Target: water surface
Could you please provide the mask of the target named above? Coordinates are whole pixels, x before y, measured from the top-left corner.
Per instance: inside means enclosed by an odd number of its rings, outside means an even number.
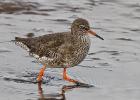
[[[73,0],[67,1],[69,0],[21,0],[0,0],[0,84],[0,100],[44,100],[43,98],[55,100],[93,100],[93,98],[96,100],[139,100],[140,98],[140,55],[140,0]],[[36,63],[35,59],[28,56],[27,52],[18,47],[13,43],[7,41],[13,40],[15,36],[19,36],[26,37],[27,33],[33,33],[37,36],[50,33],[56,32],[69,31],[72,21],[79,17],[81,17],[86,19],[90,22],[91,26],[99,35],[103,36],[105,40],[103,42],[97,38],[91,36],[92,45],[90,49],[89,54],[83,62],[79,66],[68,69],[68,74],[81,81],[90,84],[92,84],[96,87],[90,88],[73,88],[72,84],[69,83],[62,80],[62,69],[46,69],[45,75],[42,86],[37,84],[35,80],[41,66],[40,64]]]

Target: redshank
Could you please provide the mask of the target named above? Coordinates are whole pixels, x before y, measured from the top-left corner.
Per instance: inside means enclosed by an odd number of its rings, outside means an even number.
[[[49,34],[37,37],[31,37],[25,38],[15,37],[15,43],[17,44],[28,51],[30,55],[36,58],[39,63],[43,64],[43,66],[40,70],[39,75],[38,73],[37,80],[38,82],[42,81],[43,76],[46,68],[63,68],[63,79],[77,84],[79,80],[75,80],[71,78],[67,75],[67,68],[73,67],[79,64],[86,56],[89,50],[90,46],[90,39],[88,33],[93,35],[103,40],[104,40],[103,38],[96,34],[96,32],[92,31],[87,20],[81,18],[77,18],[79,19],[74,20],[71,26],[71,31],[69,32],[60,32],[53,34]]]

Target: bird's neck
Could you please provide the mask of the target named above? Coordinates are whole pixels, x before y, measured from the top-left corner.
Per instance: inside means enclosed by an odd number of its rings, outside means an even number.
[[[71,33],[74,38],[75,39],[83,44],[87,44],[90,45],[90,39],[88,35],[89,34],[83,33],[81,35],[81,32],[73,32],[75,33]]]
[[[86,32],[84,32],[80,30],[71,29],[71,34],[77,36],[83,36],[87,35]]]

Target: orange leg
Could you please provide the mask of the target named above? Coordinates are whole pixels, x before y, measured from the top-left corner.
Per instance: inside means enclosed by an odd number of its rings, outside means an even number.
[[[66,68],[64,68],[63,75],[63,79],[70,82],[77,83],[75,84],[80,83],[76,80],[72,79],[67,75]]]
[[[46,65],[44,65],[40,70],[40,71],[38,75],[37,80],[38,82],[42,81],[42,77],[44,76],[44,72],[46,68]]]

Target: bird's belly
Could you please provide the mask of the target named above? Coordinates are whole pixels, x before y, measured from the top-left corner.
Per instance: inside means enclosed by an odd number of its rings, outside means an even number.
[[[52,59],[44,57],[37,59],[39,63],[43,64],[44,66],[44,64],[49,68],[60,68],[69,67],[73,67],[77,65],[82,61],[83,61],[83,60],[86,56],[88,52],[89,48],[85,48],[82,50],[79,49],[78,51],[75,51],[73,55],[71,54],[70,56],[69,54],[64,56],[63,55],[61,59],[57,59],[56,61],[56,59]]]
[[[66,63],[65,61],[64,66],[68,65],[68,67],[73,67],[77,65],[83,61],[87,54],[89,50],[89,46],[88,45],[84,47],[83,48],[76,51],[74,53],[70,59],[69,57],[66,61],[65,59]]]
[[[65,49],[58,51],[63,54],[61,55],[62,56],[56,59],[54,58],[52,59],[47,59],[49,58],[45,59],[41,59],[39,62],[43,64],[46,64],[48,67],[53,68],[60,68],[69,67],[73,67],[77,65],[83,61],[83,60],[86,56],[89,50],[90,44],[90,42],[88,38],[87,39],[83,39],[85,40],[84,43],[82,42],[77,45],[77,48],[75,45],[74,50]],[[64,50],[66,51],[63,51]]]
[[[83,61],[87,54],[87,52],[82,53],[77,54],[77,56],[71,60],[72,64],[71,62],[71,67],[73,67],[77,65]]]

